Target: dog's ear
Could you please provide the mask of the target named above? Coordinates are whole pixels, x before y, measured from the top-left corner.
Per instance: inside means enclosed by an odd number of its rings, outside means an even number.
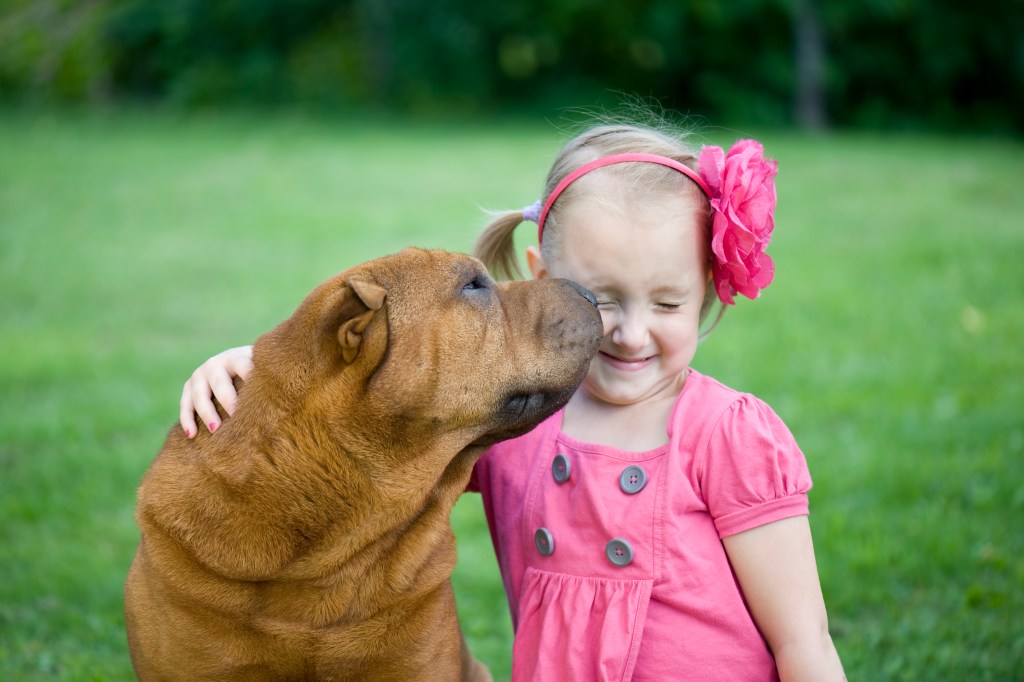
[[[337,334],[343,358],[346,363],[350,363],[357,357],[362,339],[362,334],[376,313],[383,305],[387,293],[385,289],[374,283],[353,276],[347,282],[347,288],[352,294],[345,297],[346,301],[357,304],[355,310],[345,311]]]

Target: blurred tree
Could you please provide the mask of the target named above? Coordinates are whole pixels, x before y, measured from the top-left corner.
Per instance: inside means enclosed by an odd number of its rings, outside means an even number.
[[[386,104],[393,95],[395,78],[395,39],[396,35],[393,3],[397,0],[356,0],[356,14],[360,23],[360,32],[363,37],[362,44],[364,55],[365,72],[369,91],[374,104]]]
[[[824,94],[824,78],[825,62],[824,31],[820,18],[817,0],[796,0],[792,13],[793,26],[794,64],[796,76],[794,111],[795,120],[802,128],[814,131],[823,129],[826,124],[826,116]]]
[[[941,127],[1024,131],[1024,1],[988,0],[982,12],[957,0],[742,0],[520,0],[514,3],[482,3],[471,0],[6,0],[0,12],[0,97],[87,101],[113,96],[194,105],[223,103],[298,104],[323,108],[375,107],[414,112],[545,108],[598,101],[609,90],[660,100],[669,108],[702,115],[726,125],[750,122],[800,126]]]
[[[106,100],[110,92],[108,53],[101,34],[108,10],[108,0],[6,0],[0,11],[0,98],[11,99],[19,94],[36,101],[90,101],[96,103]]]
[[[827,101],[839,124],[877,127],[924,127],[1024,130],[1024,4],[1018,0],[986,0],[983,8],[956,0],[864,0],[860,2],[824,3],[821,8],[829,42]]]

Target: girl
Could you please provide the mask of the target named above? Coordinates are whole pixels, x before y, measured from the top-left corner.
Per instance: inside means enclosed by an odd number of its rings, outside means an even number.
[[[764,252],[773,227],[775,165],[752,139],[740,141],[727,153],[709,146],[694,154],[680,138],[637,125],[597,126],[567,143],[548,174],[542,202],[500,216],[486,228],[477,245],[478,256],[496,272],[515,272],[512,232],[523,220],[538,222],[539,247],[527,248],[527,264],[534,278],[569,277],[595,292],[605,327],[605,338],[584,382],[564,409],[523,437],[495,445],[477,464],[470,488],[481,492],[515,625],[512,679],[525,681],[616,680],[840,681],[846,678],[828,630],[807,518],[810,479],[804,458],[788,429],[767,405],[751,395],[739,393],[690,368],[703,323],[716,300],[731,306],[737,293],[754,299],[773,277],[773,263]],[[183,391],[180,422],[190,435],[196,434],[195,411],[213,431],[217,426],[211,391],[230,414],[235,399],[231,378],[250,371],[249,348],[239,348],[211,358],[195,372]]]

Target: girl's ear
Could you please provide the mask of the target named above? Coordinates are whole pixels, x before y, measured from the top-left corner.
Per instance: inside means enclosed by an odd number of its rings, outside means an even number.
[[[548,277],[548,270],[543,260],[539,247],[531,246],[526,248],[527,265],[534,279],[540,280]]]

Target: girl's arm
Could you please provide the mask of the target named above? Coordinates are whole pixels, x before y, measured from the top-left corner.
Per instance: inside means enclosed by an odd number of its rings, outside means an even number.
[[[193,438],[198,432],[195,417],[196,413],[212,433],[219,425],[219,416],[212,400],[214,396],[229,416],[233,413],[237,396],[233,383],[233,378],[237,377],[244,381],[249,377],[252,369],[252,346],[242,346],[224,351],[210,358],[201,365],[184,385],[180,403],[180,424],[189,438]]]
[[[754,619],[774,655],[781,682],[840,682],[846,679],[839,657],[829,634],[826,610],[819,582],[809,525],[806,516],[797,516],[770,523],[723,539],[724,546]]]

